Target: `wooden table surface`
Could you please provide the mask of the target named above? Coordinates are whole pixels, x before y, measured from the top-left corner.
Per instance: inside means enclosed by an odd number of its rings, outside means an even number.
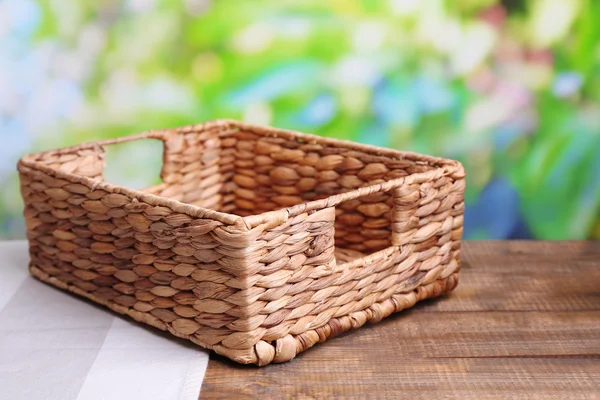
[[[600,242],[465,242],[460,282],[453,293],[445,297],[420,303],[412,309],[398,313],[377,324],[369,325],[317,345],[286,364],[275,364],[262,368],[238,365],[212,353],[200,394],[201,399],[276,399],[281,398],[320,399],[324,398],[423,399],[455,398],[460,399],[600,399]]]

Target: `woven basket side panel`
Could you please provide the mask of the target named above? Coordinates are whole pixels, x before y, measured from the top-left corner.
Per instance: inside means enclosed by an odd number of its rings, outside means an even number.
[[[368,256],[351,250],[341,249],[336,250],[337,266],[335,270],[316,268],[305,260],[305,265],[297,265],[297,256],[290,256],[289,245],[285,253],[277,248],[271,249],[279,256],[268,258],[275,260],[272,264],[267,264],[259,271],[261,284],[253,288],[263,306],[257,311],[264,319],[260,327],[266,329],[262,339],[268,342],[290,335],[296,336],[325,326],[330,320],[369,309],[368,313],[360,318],[376,321],[390,314],[391,310],[380,308],[379,304],[398,295],[398,301],[417,288],[447,278],[459,270],[460,240],[462,235],[464,182],[462,178],[443,177],[437,180],[396,192],[394,196],[396,206],[393,215],[402,217],[406,211],[410,216],[406,221],[398,220],[397,224],[403,224],[398,239],[403,244]],[[283,226],[265,232],[264,240],[282,236],[283,244],[300,231],[319,232],[315,227],[332,223],[329,218],[333,210],[329,208],[309,216],[310,222],[295,219]],[[391,302],[386,307],[404,308]],[[335,334],[334,327],[328,327],[330,334]],[[313,240],[320,240],[317,235]],[[304,228],[298,232],[297,227]]]
[[[430,243],[434,241],[436,236],[445,235],[451,235],[454,241],[459,242],[462,236],[462,232],[464,208],[464,196],[465,184],[464,175],[462,171],[450,176],[445,176],[438,179],[417,184],[404,185],[392,191],[394,204],[392,214],[394,235],[392,239],[394,244],[399,245],[417,244],[422,247],[426,247]]]
[[[251,132],[242,131],[231,135],[237,138],[235,164],[235,213],[239,215],[256,214],[327,197],[332,195],[383,182],[396,178],[433,169],[428,165],[418,164],[413,161],[395,159],[339,148],[276,137],[264,137]],[[375,193],[342,204],[336,208],[336,246],[368,253],[390,247],[392,199],[390,193]]]
[[[153,206],[118,193],[111,193],[54,177],[20,164],[21,192],[25,202],[25,216],[31,256],[31,265],[74,291],[137,319],[191,340],[207,348],[222,342],[226,345],[239,346],[238,331],[248,331],[249,300],[244,293],[250,286],[246,270],[248,265],[246,248],[249,242],[242,230],[208,219],[195,219],[165,207]]]
[[[165,137],[164,161],[161,175],[163,183],[149,190],[149,192],[171,199],[213,210],[224,211],[231,209],[234,200],[232,179],[234,171],[234,146],[235,140],[224,137],[223,133],[219,128],[207,131],[173,132]]]
[[[259,226],[253,229],[248,235],[254,238],[254,244],[247,258],[248,288],[240,292],[239,296],[247,298],[250,304],[247,308],[248,316],[244,329],[213,347],[216,352],[241,362],[256,359],[255,346],[262,346],[291,334],[303,332],[310,327],[310,320],[317,326],[329,320],[330,314],[321,315],[321,320],[313,321],[315,317],[305,315],[315,307],[305,307],[307,302],[320,300],[313,296],[318,289],[326,289],[336,266],[334,254],[334,223],[335,213],[333,208],[326,208],[318,211],[300,214],[278,225],[270,227]],[[321,295],[321,301],[326,298]]]
[[[326,288],[329,282],[329,278],[334,272],[336,265],[334,254],[334,223],[335,213],[333,208],[328,208],[309,214],[304,213],[292,218],[282,225],[266,230],[260,238],[266,242],[265,249],[268,251],[260,261],[261,268],[255,277],[260,277],[253,287],[262,306],[256,312],[262,319],[260,327],[264,330],[262,339],[268,341],[278,339],[290,333],[296,334],[304,330],[308,322],[305,317],[309,310],[302,306],[310,300],[318,287]]]
[[[105,165],[105,152],[103,148],[99,146],[87,148],[71,148],[55,151],[50,151],[24,157],[33,161],[40,162],[55,170],[95,179],[99,181],[103,180],[103,172]]]

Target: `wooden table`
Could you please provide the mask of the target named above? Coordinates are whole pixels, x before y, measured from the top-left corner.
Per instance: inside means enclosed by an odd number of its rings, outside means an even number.
[[[459,399],[600,399],[600,242],[466,242],[464,248],[460,285],[450,296],[422,303],[374,325],[369,325],[318,345],[286,364],[274,364],[264,368],[237,365],[212,353],[200,394],[201,399],[217,398],[268,399],[286,398],[315,399],[327,398],[420,399],[454,398]]]

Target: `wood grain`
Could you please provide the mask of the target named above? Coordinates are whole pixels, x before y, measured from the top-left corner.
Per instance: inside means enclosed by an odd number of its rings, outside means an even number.
[[[376,324],[367,326],[319,345],[286,364],[272,365],[266,368],[243,367],[212,354],[200,395],[201,399],[222,399],[226,398],[259,399],[295,398],[308,399],[335,398],[410,399],[600,399],[600,242],[465,242],[460,286],[449,296],[437,300],[427,301]]]

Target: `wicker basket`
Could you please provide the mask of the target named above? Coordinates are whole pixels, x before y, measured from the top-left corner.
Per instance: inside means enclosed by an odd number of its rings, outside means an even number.
[[[437,296],[456,287],[463,220],[464,171],[459,162],[231,121],[214,121],[205,124],[151,132],[26,156],[18,162],[31,257],[30,271],[35,277],[195,343],[241,363],[265,364],[287,361],[320,341],[414,305],[419,300]],[[162,183],[141,192],[103,182],[105,145],[148,138],[164,141]]]

